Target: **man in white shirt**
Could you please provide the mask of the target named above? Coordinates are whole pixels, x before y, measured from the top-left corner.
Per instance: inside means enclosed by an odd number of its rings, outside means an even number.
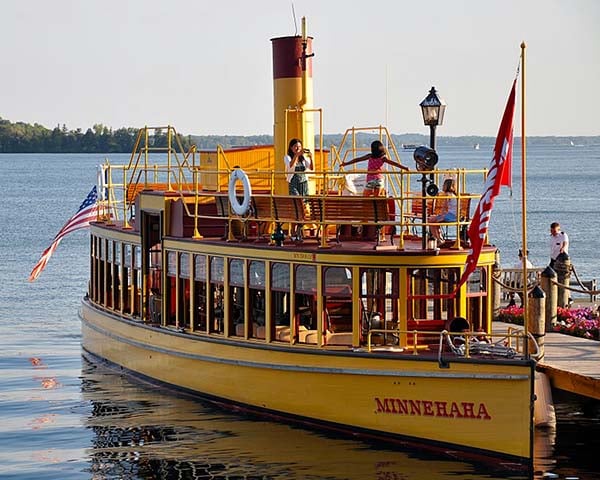
[[[558,256],[562,253],[564,253],[568,255],[569,243],[568,235],[564,232],[561,231],[560,224],[557,222],[553,222],[550,227],[550,257],[551,255],[550,267],[554,269],[555,262]]]

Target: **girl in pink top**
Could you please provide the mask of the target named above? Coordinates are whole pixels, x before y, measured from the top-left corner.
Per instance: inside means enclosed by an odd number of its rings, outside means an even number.
[[[363,193],[364,196],[377,196],[386,195],[383,186],[383,167],[385,163],[404,170],[408,170],[408,168],[394,161],[387,158],[385,148],[381,141],[376,140],[371,143],[371,153],[355,158],[346,162],[342,162],[340,166],[344,167],[361,161],[368,160],[366,183]]]

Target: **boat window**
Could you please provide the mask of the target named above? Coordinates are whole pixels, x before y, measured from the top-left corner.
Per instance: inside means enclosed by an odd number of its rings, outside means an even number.
[[[133,293],[132,286],[132,274],[133,276],[132,267],[132,245],[126,243],[123,247],[123,284],[124,296],[123,313],[131,313],[132,297]]]
[[[156,243],[150,247],[148,254],[149,264],[148,287],[148,314],[149,320],[153,323],[161,323],[162,297],[162,247],[160,243]]]
[[[487,275],[488,271],[486,267],[477,267],[467,279],[467,318],[470,320],[473,330],[487,330],[486,320],[488,316],[487,313],[488,309],[487,302],[488,291],[487,284]]]
[[[265,261],[255,261],[249,263],[249,288],[250,322],[251,327],[249,331],[249,337],[260,339],[265,339]]]
[[[124,262],[127,267],[132,267],[132,252],[133,246],[130,244],[125,244],[124,253]]]
[[[178,298],[177,295],[177,252],[171,251],[166,251],[167,269],[167,277],[165,297],[166,313],[166,325],[176,326],[177,322],[177,310],[178,312],[177,303]]]
[[[224,259],[221,257],[210,257],[210,285],[209,300],[208,304],[210,308],[208,317],[209,319],[209,332],[223,334],[224,332],[224,283]]]
[[[316,286],[317,282],[316,267],[312,265],[296,265],[295,288],[295,317],[299,332],[298,342],[303,343],[316,343],[316,332],[318,328],[316,305]]]
[[[188,253],[183,253],[179,253],[179,276],[177,280],[178,282],[178,304],[177,327],[180,328],[191,329],[190,314],[191,305],[190,298],[190,257]]]
[[[115,242],[115,253],[114,262],[116,265],[120,265],[121,264],[122,244],[121,242]]]
[[[353,314],[352,291],[352,273],[349,268],[341,267],[329,267],[324,269],[324,286],[325,294],[323,300],[325,319],[326,339],[326,343],[340,345],[352,345],[352,322]]]
[[[273,263],[271,267],[271,309],[274,321],[271,324],[271,338],[276,341],[290,342],[290,328],[291,324],[290,317],[290,265],[286,263]]]
[[[206,313],[207,309],[206,282],[206,255],[194,255],[194,302],[195,308],[194,310],[193,329],[199,331],[206,332],[207,324],[207,317]]]
[[[295,287],[296,293],[316,294],[316,267],[312,265],[298,265],[296,269],[296,282]]]
[[[112,263],[113,261],[113,240],[109,239],[107,241],[107,262]]]
[[[229,284],[233,286],[239,286],[244,287],[244,261],[240,259],[231,259],[230,262],[229,280]]]
[[[231,259],[229,262],[229,313],[228,317],[229,321],[229,330],[231,335],[238,336],[245,336],[244,328],[245,320],[245,292],[244,269],[244,261],[240,259]]]
[[[265,265],[263,261],[251,261],[249,267],[249,283],[251,287],[265,287]],[[289,273],[288,275],[288,282],[289,280]]]
[[[119,264],[117,261],[116,249],[118,244],[120,247],[120,242],[116,241],[110,241],[109,248],[109,269],[110,275],[108,280],[110,287],[109,304],[114,310],[119,311],[120,309],[120,291],[121,287],[120,282],[121,277]]]
[[[100,237],[98,240],[99,245],[100,257],[98,264],[98,302],[102,305],[106,305],[106,262],[105,264],[106,256],[106,239]]]
[[[399,290],[399,269],[373,268],[360,269],[360,298],[361,342],[366,342],[369,330],[392,330],[397,329],[399,316],[398,308]],[[371,334],[371,342],[380,345],[396,345],[399,341],[398,334],[390,334],[381,332]]]
[[[176,276],[177,270],[176,264],[177,260],[176,253],[177,252],[169,251],[167,253],[167,275],[172,276]]]
[[[189,254],[187,253],[180,253],[179,262],[179,276],[182,278],[188,278],[190,277],[189,266]]]
[[[141,256],[141,249],[140,245],[133,245],[133,259],[132,282],[132,316],[140,316],[141,312],[141,305],[142,297],[141,293],[142,285]]]
[[[197,281],[201,280],[206,281],[206,255],[195,255],[194,260],[194,277]]]
[[[139,245],[135,245],[134,248],[134,268],[137,269],[141,269],[141,248]]]
[[[210,262],[211,282],[224,282],[224,259],[221,257],[212,257]]]
[[[418,342],[427,343],[437,342],[439,338],[438,332],[444,329],[447,321],[453,319],[458,313],[457,297],[447,298],[446,296],[454,291],[459,277],[459,270],[455,268],[414,268],[407,270],[409,278],[407,283],[408,287],[407,297],[408,303],[407,315],[408,315],[407,329],[429,331],[436,333],[424,335],[418,338]],[[409,343],[413,342],[409,335]]]
[[[273,263],[272,268],[272,287],[276,289],[285,291],[289,291],[290,287],[290,268],[289,264],[283,263]]]
[[[98,253],[99,255],[98,246],[98,237],[92,235],[91,240],[91,245],[92,267],[90,289],[90,297],[94,302],[98,302],[99,297],[98,294]]]

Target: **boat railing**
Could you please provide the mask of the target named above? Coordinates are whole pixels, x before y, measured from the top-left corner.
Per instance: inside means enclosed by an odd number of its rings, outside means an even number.
[[[444,355],[451,354],[455,356],[469,358],[474,355],[479,356],[511,359],[519,357],[536,357],[539,353],[539,347],[533,336],[524,332],[523,328],[508,328],[507,332],[497,333],[490,333],[479,331],[471,331],[451,332],[447,330],[443,330],[439,333],[421,330],[392,328],[370,329],[367,335],[367,352],[387,350],[393,352],[399,349],[415,356],[421,355],[423,351],[430,352],[436,352],[440,364],[445,364]],[[433,339],[435,335],[439,336],[437,343],[431,342],[422,342],[423,338]],[[400,338],[406,339],[405,345],[400,345]],[[383,336],[384,342],[383,346],[379,343]],[[391,344],[387,341],[390,337],[392,340]]]
[[[152,183],[152,179],[148,177],[159,159],[168,172],[167,183],[174,181],[178,183],[189,182],[190,171],[195,167],[197,151],[194,144],[186,151],[181,141],[181,137],[172,125],[157,127],[145,127],[139,130],[127,168],[129,175],[130,182],[138,183],[142,181],[146,184]],[[162,130],[167,131],[164,135]]]
[[[323,182],[315,186],[315,193],[304,198],[307,212],[295,218],[286,218],[284,223],[313,223],[322,231],[329,225],[340,226],[347,224],[360,225],[372,225],[380,229],[386,227],[390,234],[399,238],[398,248],[403,249],[405,240],[418,235],[419,227],[423,230],[430,225],[428,218],[435,210],[435,202],[445,197],[442,193],[432,197],[419,190],[420,171],[382,171],[389,185],[398,185],[384,197],[364,197],[355,191],[353,195],[343,189],[349,175],[366,175],[368,170],[354,169],[350,171],[336,170],[317,171],[311,174]],[[183,199],[185,214],[193,218],[197,226],[202,224],[202,218],[209,218],[198,206],[206,196],[228,194],[219,190],[213,191],[202,188],[204,175],[221,175],[225,173],[222,169],[200,169],[195,166],[194,151],[187,156],[180,161],[169,163],[168,157],[154,155],[148,157],[148,161],[130,161],[128,165],[113,165],[107,162],[105,166],[107,174],[106,186],[108,191],[103,203],[109,211],[116,212],[116,220],[122,215],[125,228],[135,215],[134,202],[138,193],[144,189],[163,190]],[[479,199],[479,194],[469,192],[473,174],[477,177],[477,185],[483,184],[480,177],[485,177],[486,170],[449,169],[433,171],[434,181],[441,183],[442,179],[449,176],[456,178],[458,187],[457,197],[460,210],[455,221],[436,224],[455,232],[455,248],[461,248],[460,239],[461,229],[469,223],[472,200]],[[285,176],[287,172],[268,169],[257,169],[246,172],[252,185],[269,186],[267,190],[259,188],[253,196],[270,196],[273,202],[287,195],[276,195],[273,186]],[[244,215],[236,215],[228,206],[217,216],[231,222],[238,221],[244,223],[251,221],[282,222],[273,213],[277,205],[273,203],[272,208],[259,214],[253,210]],[[352,218],[353,210],[345,211],[342,207],[351,205],[358,208],[356,218]],[[222,155],[224,164],[231,170],[224,151],[220,148],[217,155]],[[423,223],[422,207],[424,203],[428,209]],[[336,200],[329,200],[335,197],[343,197]],[[387,207],[382,199],[387,199]],[[370,211],[376,214],[369,216]]]
[[[378,134],[378,140],[382,142],[387,148],[392,158],[399,163],[402,163],[400,156],[390,133],[386,126],[378,125],[380,126],[360,127],[353,127],[346,130],[341,140],[339,146],[335,148],[342,154],[338,156],[339,165],[343,161],[350,159],[371,151],[369,147],[363,147],[359,146],[360,142],[356,136],[360,133]]]

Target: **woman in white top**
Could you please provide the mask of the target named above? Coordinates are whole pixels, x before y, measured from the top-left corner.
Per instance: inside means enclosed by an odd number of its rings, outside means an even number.
[[[309,150],[303,149],[301,140],[294,138],[289,142],[287,155],[284,158],[289,186],[289,195],[308,195],[308,181],[306,172],[314,170],[312,158]]]

